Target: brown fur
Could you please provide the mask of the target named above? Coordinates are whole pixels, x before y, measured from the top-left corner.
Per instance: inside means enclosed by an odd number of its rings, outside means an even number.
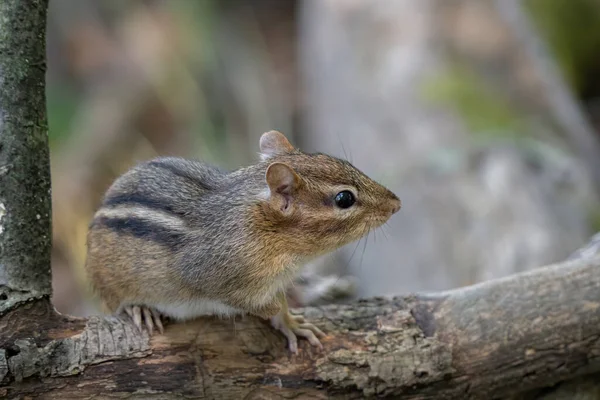
[[[294,149],[279,132],[269,132],[261,137],[261,149],[265,159],[259,163],[228,173],[195,161],[172,158],[161,158],[140,164],[116,180],[109,190],[90,227],[86,268],[93,287],[111,313],[126,304],[149,305],[211,299],[252,314],[267,318],[288,307],[280,292],[293,278],[298,266],[309,259],[336,249],[365,235],[368,231],[382,225],[400,206],[400,201],[392,192],[369,178],[346,161],[322,154],[306,154]],[[348,209],[339,209],[333,200],[340,190],[352,190],[356,195],[356,204]],[[270,165],[281,162],[282,166],[267,174]]]

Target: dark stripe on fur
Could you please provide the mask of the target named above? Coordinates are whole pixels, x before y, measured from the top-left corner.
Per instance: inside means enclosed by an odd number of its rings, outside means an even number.
[[[101,226],[112,230],[119,233],[126,233],[135,237],[164,245],[175,250],[181,245],[184,238],[184,234],[170,229],[159,224],[136,218],[120,218],[98,217],[92,221],[92,226]]]

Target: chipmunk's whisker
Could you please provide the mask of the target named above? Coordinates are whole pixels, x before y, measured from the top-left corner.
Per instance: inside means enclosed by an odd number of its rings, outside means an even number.
[[[354,248],[353,252],[352,252],[350,257],[346,263],[345,268],[344,266],[344,271],[347,271],[350,264],[362,239],[362,238],[358,240],[355,247]]]
[[[365,238],[365,240],[363,248],[359,265],[359,269],[362,269],[362,265],[364,254],[368,241],[369,235],[371,231],[370,229]]]
[[[391,233],[388,230],[390,226],[387,221],[383,226],[382,224],[382,231],[387,240],[389,240],[390,239],[389,234]]]

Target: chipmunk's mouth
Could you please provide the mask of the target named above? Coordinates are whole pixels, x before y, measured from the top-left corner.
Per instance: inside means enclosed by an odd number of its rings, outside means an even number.
[[[368,231],[369,230],[374,229],[379,227],[384,224],[389,220],[389,216],[382,216],[380,217],[374,217],[370,218],[366,221],[367,223],[365,224]]]
[[[386,215],[376,216],[371,218],[368,220],[374,223],[381,224],[382,224],[386,222],[390,219],[391,215],[385,214]]]

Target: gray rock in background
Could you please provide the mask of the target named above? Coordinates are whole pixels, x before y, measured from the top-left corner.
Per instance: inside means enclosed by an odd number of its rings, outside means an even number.
[[[594,200],[589,176],[577,159],[551,141],[519,140],[514,141],[488,140],[474,144],[471,133],[451,108],[435,106],[423,98],[423,85],[447,66],[439,25],[445,8],[433,0],[384,0],[376,2],[323,0],[319,2],[303,2],[300,25],[300,63],[305,110],[301,146],[307,150],[318,150],[349,158],[357,167],[388,186],[402,198],[403,208],[386,226],[387,239],[382,232],[370,237],[363,255],[361,243],[352,258],[356,244],[349,245],[323,270],[327,273],[352,274],[358,278],[358,296],[395,294],[420,290],[440,290],[503,276],[563,259],[586,241],[590,234],[589,209]],[[537,136],[553,138],[557,135],[541,123]],[[508,93],[512,88],[501,81]],[[536,112],[537,103],[527,111]]]

